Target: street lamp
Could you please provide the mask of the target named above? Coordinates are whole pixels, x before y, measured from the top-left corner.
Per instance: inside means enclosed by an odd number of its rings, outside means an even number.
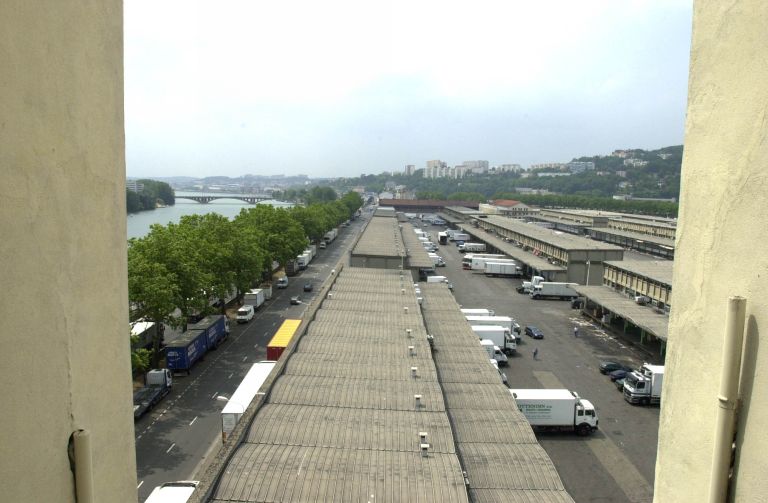
[[[590,262],[588,259],[586,262],[587,267],[586,276],[586,280],[585,285],[589,285],[590,271]]]

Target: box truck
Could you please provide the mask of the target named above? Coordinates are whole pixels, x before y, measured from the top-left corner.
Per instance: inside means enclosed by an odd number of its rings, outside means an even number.
[[[186,372],[189,376],[192,367],[196,362],[204,356],[208,349],[206,334],[200,331],[189,331],[176,335],[167,337],[166,348],[166,367],[173,372]],[[166,335],[169,336],[169,330],[166,330]]]
[[[498,325],[504,327],[512,333],[517,333],[518,335],[521,331],[521,327],[514,318],[507,316],[494,316],[488,315],[476,316],[478,315],[465,314],[465,316],[470,325]]]
[[[499,366],[505,366],[508,364],[508,360],[507,356],[503,353],[499,346],[495,345],[493,341],[486,339],[480,341],[481,346],[485,349],[487,353],[489,358],[493,358]]]
[[[458,232],[453,232],[452,238],[450,238],[451,241],[458,242],[462,242],[469,241],[470,237],[470,235],[466,233]]]
[[[580,398],[577,393],[566,389],[510,389],[510,392],[515,399],[519,409],[526,417],[534,430],[571,430],[584,437],[598,429],[598,419],[596,411],[592,403],[585,399]]]
[[[458,245],[458,250],[460,253],[473,252],[486,252],[486,245],[483,243],[469,243],[465,242],[465,243]]]
[[[427,277],[427,283],[448,283],[448,281],[447,277],[439,275],[433,275]]]
[[[505,255],[501,254],[494,254],[472,253],[466,253],[462,258],[462,268],[466,270],[471,269],[472,263],[475,258],[487,258],[501,260],[505,260],[509,258]]]
[[[245,293],[244,298],[243,304],[253,306],[254,310],[256,310],[263,305],[266,299],[266,292],[262,289],[252,289]]]
[[[447,244],[448,240],[448,233],[446,232],[438,232],[438,243],[441,245]]]
[[[534,299],[554,298],[561,299],[572,300],[578,297],[578,293],[573,288],[577,283],[551,282],[540,282],[539,284],[535,285],[529,295]]]
[[[431,259],[435,267],[442,267],[446,266],[446,264],[443,258],[435,253],[428,253],[429,258]]]
[[[633,404],[659,404],[661,399],[662,386],[664,375],[664,366],[645,363],[639,369],[631,372],[626,375],[623,388],[623,394],[626,401]]]
[[[520,287],[517,288],[517,292],[520,293],[530,294],[535,286],[544,281],[544,278],[540,276],[533,276],[531,281],[523,281]]]
[[[495,345],[501,349],[504,353],[508,355],[516,351],[516,340],[511,331],[504,327],[499,325],[471,325],[472,330],[480,339],[493,341]]]
[[[184,503],[188,502],[199,483],[198,481],[177,481],[164,483],[160,486],[156,486],[144,503]]]
[[[519,277],[522,273],[522,268],[517,265],[514,261],[486,261],[483,270],[484,274],[489,277]]]

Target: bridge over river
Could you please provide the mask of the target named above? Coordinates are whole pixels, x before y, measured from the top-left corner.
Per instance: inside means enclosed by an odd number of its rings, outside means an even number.
[[[217,193],[215,194],[198,194],[194,195],[182,194],[176,194],[175,198],[191,200],[202,204],[206,204],[218,199],[234,199],[243,201],[250,204],[257,204],[262,201],[273,200],[272,196],[268,194],[237,194]]]

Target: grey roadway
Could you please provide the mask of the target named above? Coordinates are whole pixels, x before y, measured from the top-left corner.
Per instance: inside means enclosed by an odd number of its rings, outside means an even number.
[[[509,366],[505,370],[511,388],[569,388],[593,402],[598,411],[600,428],[593,436],[584,439],[569,433],[553,434],[538,434],[537,438],[552,459],[568,491],[577,502],[651,502],[652,498],[659,414],[658,407],[633,406],[623,400],[620,393],[606,376],[599,373],[597,366],[602,359],[612,359],[638,367],[644,360],[644,353],[590,323],[571,308],[569,301],[535,300],[514,291],[520,280],[507,278],[486,278],[483,274],[461,270],[461,257],[453,243],[439,247],[438,253],[446,260],[447,266],[439,271],[453,283],[456,300],[465,308],[492,308],[500,315],[513,315],[521,325],[533,324],[544,332],[546,338],[535,341],[524,336],[516,355],[510,358]],[[573,337],[573,326],[580,326],[580,337]],[[538,361],[531,358],[535,347],[539,349]],[[426,226],[434,236],[437,228]]]
[[[328,277],[332,268],[347,251],[359,233],[364,221],[360,219],[351,223],[350,227],[343,227],[338,238],[325,250],[321,249],[306,271],[290,279],[288,289],[274,290],[272,299],[259,309],[251,323],[240,325],[233,323],[230,337],[219,349],[208,354],[194,366],[190,376],[175,376],[172,392],[152,411],[135,423],[135,436],[139,501],[144,501],[155,486],[169,481],[196,480],[197,475],[221,444],[220,412],[225,404],[217,396],[230,397],[253,363],[266,359],[266,345],[285,318],[301,318],[307,305],[290,306],[289,300],[292,295],[301,295],[303,301],[309,301],[315,294],[302,292],[303,284],[311,279],[317,286]]]

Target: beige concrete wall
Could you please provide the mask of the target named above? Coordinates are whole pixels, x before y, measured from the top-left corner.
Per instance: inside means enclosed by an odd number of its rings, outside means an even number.
[[[768,384],[768,345],[759,340],[768,323],[768,219],[765,214],[768,200],[768,129],[766,117],[768,106],[768,29],[768,9],[762,0],[749,0],[733,2],[699,1],[695,4],[680,213],[674,276],[674,307],[671,314],[666,380],[663,394],[656,473],[655,502],[705,502],[709,485],[727,296],[738,295],[748,298],[746,344],[742,386],[743,405],[738,424],[736,464],[731,501],[743,502],[764,501],[768,492],[766,453],[768,449],[768,395],[765,391]]]
[[[117,0],[60,2],[33,0],[3,0],[0,4],[0,256],[0,320],[0,401],[1,405],[0,474],[3,501],[74,501],[74,483],[67,452],[69,437],[77,428],[91,431],[95,501],[137,501],[127,316],[125,183],[123,97],[122,2]]]

